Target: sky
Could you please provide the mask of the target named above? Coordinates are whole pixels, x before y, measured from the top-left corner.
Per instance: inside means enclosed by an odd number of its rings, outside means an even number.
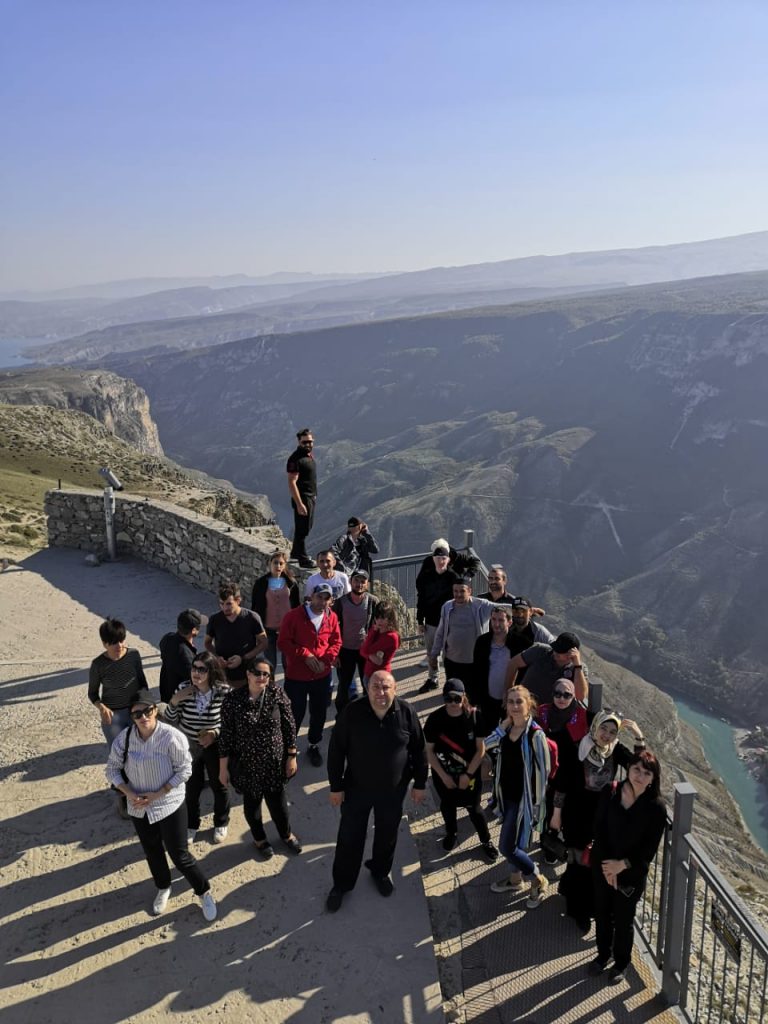
[[[132,277],[311,271],[316,273],[408,270],[564,252],[664,244],[768,229],[768,61],[768,4],[732,1],[448,0],[209,0],[0,0],[0,290],[53,288]]]

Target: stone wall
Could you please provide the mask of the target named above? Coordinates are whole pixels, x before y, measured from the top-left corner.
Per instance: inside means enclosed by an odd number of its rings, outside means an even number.
[[[141,559],[209,592],[215,592],[219,581],[226,577],[239,581],[247,605],[255,578],[267,571],[269,556],[278,547],[289,551],[290,545],[276,525],[241,529],[158,500],[117,495],[114,519],[118,554],[128,555]],[[107,548],[103,493],[71,490],[47,491],[45,502],[49,545],[76,548],[105,557]]]

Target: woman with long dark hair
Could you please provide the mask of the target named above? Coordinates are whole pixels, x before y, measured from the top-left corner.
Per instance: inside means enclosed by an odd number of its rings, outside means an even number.
[[[262,820],[262,801],[266,801],[273,822],[284,846],[293,853],[301,853],[301,845],[291,830],[284,784],[297,772],[296,729],[289,699],[283,690],[275,685],[273,666],[264,656],[257,656],[246,663],[246,685],[228,696],[222,708],[222,722],[219,743],[221,785],[228,786],[231,780],[234,789],[243,794],[243,811],[257,849],[264,859],[272,858],[274,852],[265,832]]]
[[[209,651],[195,654],[191,667],[191,680],[184,683],[177,689],[166,706],[164,718],[178,727],[188,738],[192,760],[192,773],[186,784],[186,801],[188,816],[188,841],[193,842],[200,827],[200,797],[207,774],[214,800],[213,819],[214,824],[213,843],[222,843],[227,836],[230,811],[229,791],[219,780],[219,754],[218,741],[221,725],[221,707],[230,690],[218,661]]]
[[[660,796],[660,766],[656,757],[647,749],[630,756],[626,780],[619,785],[606,786],[601,794],[595,820],[595,836],[592,849],[591,863],[594,888],[597,955],[588,968],[591,974],[600,974],[605,970],[612,955],[614,961],[609,977],[611,982],[617,984],[624,980],[631,958],[633,943],[635,910],[645,888],[650,865],[657,851],[666,826],[666,807]]]

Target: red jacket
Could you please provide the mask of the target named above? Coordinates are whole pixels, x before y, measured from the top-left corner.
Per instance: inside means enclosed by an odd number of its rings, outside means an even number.
[[[279,630],[278,639],[278,646],[284,657],[285,678],[301,681],[312,681],[323,678],[330,673],[341,648],[341,635],[337,615],[332,611],[326,610],[318,632],[307,614],[307,606],[303,605],[289,611],[284,617]],[[313,673],[306,664],[305,660],[310,654],[324,662],[324,670],[319,673]]]

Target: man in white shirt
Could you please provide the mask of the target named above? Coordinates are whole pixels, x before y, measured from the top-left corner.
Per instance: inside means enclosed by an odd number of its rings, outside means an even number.
[[[318,553],[316,560],[320,571],[309,576],[305,583],[305,598],[309,598],[314,593],[315,587],[324,584],[330,587],[334,601],[351,591],[351,585],[348,577],[345,573],[335,570],[336,558],[331,550],[323,550]]]

